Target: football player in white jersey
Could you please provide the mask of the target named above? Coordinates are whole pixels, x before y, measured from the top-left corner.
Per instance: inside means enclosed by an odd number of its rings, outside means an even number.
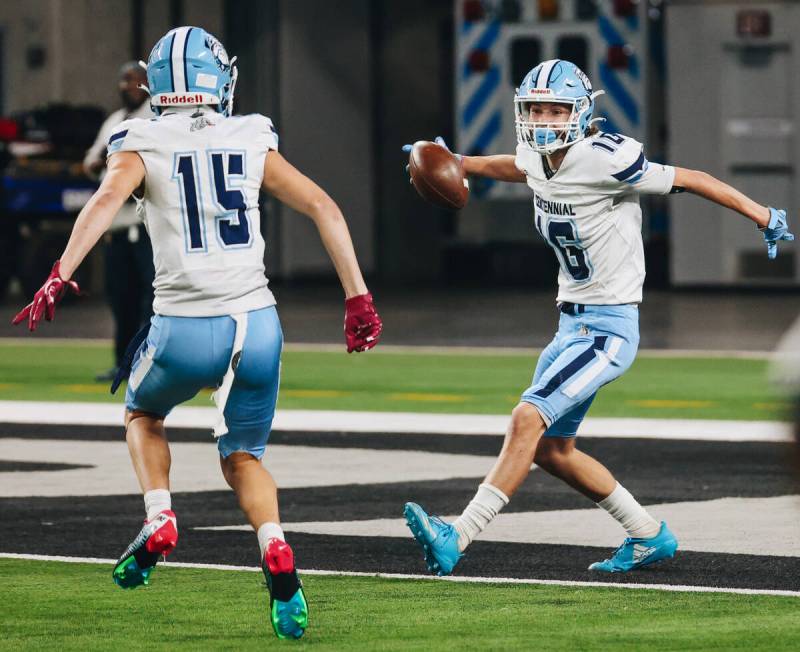
[[[158,558],[171,552],[177,543],[177,524],[169,489],[170,452],[164,430],[164,418],[177,405],[193,397],[202,387],[215,386],[219,418],[215,428],[222,472],[257,535],[262,566],[270,592],[270,620],[279,638],[299,638],[307,627],[307,604],[295,569],[294,556],[280,527],[276,484],[261,463],[273,419],[278,388],[282,331],[264,272],[264,241],[261,234],[258,200],[261,187],[314,221],[345,291],[345,333],[348,351],[366,351],[376,345],[383,327],[361,274],[344,216],[328,195],[281,156],[273,123],[262,115],[231,116],[236,69],[218,40],[198,27],[181,27],[168,32],[153,48],[146,66],[151,103],[159,117],[124,121],[108,139],[108,171],[100,187],[79,215],[65,251],[31,304],[15,317],[15,324],[27,319],[31,331],[43,317],[52,320],[57,303],[67,291],[79,292],[72,275],[132,192],[139,199],[153,246],[156,272],[153,320],[129,346],[125,423],[129,450],[144,496],[146,519],[143,529],[125,551],[113,571],[113,580],[124,589],[147,583]]]
[[[763,206],[704,172],[647,162],[641,143],[620,134],[599,132],[592,117],[596,95],[586,75],[570,61],[550,60],[537,65],[525,77],[515,96],[517,144],[516,155],[460,157],[464,173],[510,182],[527,183],[533,192],[535,228],[553,249],[560,264],[557,301],[560,312],[559,331],[540,356],[531,384],[515,407],[499,458],[460,517],[451,524],[429,515],[416,503],[407,503],[404,512],[411,531],[423,548],[429,570],[442,576],[451,572],[466,548],[507,503],[528,474],[533,463],[569,484],[609,513],[627,531],[627,539],[608,559],[591,564],[590,569],[603,572],[624,572],[674,556],[678,542],[666,524],[652,517],[600,462],[575,448],[576,432],[599,389],[624,373],[634,360],[639,343],[638,312],[645,272],[638,194],[687,190],[738,212],[758,225],[766,242],[768,257],[775,258],[778,240],[790,240],[785,211]]]

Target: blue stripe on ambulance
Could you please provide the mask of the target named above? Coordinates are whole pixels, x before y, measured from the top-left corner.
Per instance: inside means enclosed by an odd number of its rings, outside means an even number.
[[[472,136],[471,142],[466,143],[465,152],[480,154],[488,151],[500,133],[502,122],[502,112],[497,106],[497,95],[502,82],[502,73],[499,66],[493,65],[485,72],[473,72],[469,66],[469,54],[476,50],[490,52],[500,36],[501,30],[501,21],[494,20],[487,22],[463,23],[462,28],[464,33],[482,29],[473,43],[465,54],[462,71],[464,81],[475,75],[482,75],[473,91],[460,111],[460,121],[463,129],[469,129]],[[492,179],[483,179],[473,184],[472,191],[477,196],[483,196],[495,184]]]
[[[600,79],[604,89],[614,100],[630,123],[636,127],[639,123],[639,111],[635,101],[622,84],[617,76],[606,63],[601,63],[599,66]]]
[[[488,51],[493,46],[500,34],[500,21],[493,21],[488,24],[486,29],[472,46],[471,51],[478,50],[484,50]],[[467,79],[472,73],[469,67],[468,57],[464,62],[463,71],[463,78]]]
[[[467,103],[464,108],[462,116],[464,126],[468,127],[472,122],[486,103],[487,100],[493,95],[500,83],[501,79],[500,69],[496,66],[494,66],[485,73],[484,78]]]

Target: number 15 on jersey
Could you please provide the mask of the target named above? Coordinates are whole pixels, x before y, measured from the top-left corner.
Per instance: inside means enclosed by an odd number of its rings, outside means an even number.
[[[187,253],[203,253],[208,251],[207,231],[212,229],[222,249],[249,248],[252,244],[252,236],[247,216],[247,206],[244,192],[239,184],[245,179],[245,151],[211,150],[203,152],[180,152],[175,154],[172,178],[178,183],[183,226]],[[204,201],[205,189],[210,189],[210,201]],[[206,214],[214,217],[207,229]],[[208,170],[207,184],[202,173],[203,168]],[[199,164],[204,157],[206,165]]]

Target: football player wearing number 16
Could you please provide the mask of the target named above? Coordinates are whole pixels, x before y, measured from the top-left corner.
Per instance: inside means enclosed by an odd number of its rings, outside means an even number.
[[[651,516],[600,462],[575,448],[576,433],[599,388],[622,375],[634,361],[639,341],[638,312],[645,272],[638,194],[689,191],[744,215],[760,228],[770,258],[776,257],[778,240],[790,240],[785,211],[762,206],[735,189],[703,172],[647,162],[641,143],[622,135],[598,131],[592,118],[596,96],[586,75],[569,61],[550,60],[537,65],[525,77],[515,96],[517,145],[516,155],[460,157],[464,173],[510,182],[527,183],[534,195],[534,227],[553,249],[560,264],[557,301],[560,314],[558,333],[540,356],[531,384],[515,407],[499,457],[461,516],[449,525],[412,502],[405,505],[407,523],[424,550],[429,569],[441,575],[450,574],[466,548],[508,502],[528,474],[533,463],[562,480],[607,511],[628,534],[611,558],[591,564],[591,571],[626,572],[673,556],[679,544],[667,525]]]
[[[265,244],[261,234],[258,201],[261,187],[314,221],[345,291],[345,333],[348,352],[368,350],[376,345],[383,327],[361,274],[344,216],[329,196],[282,157],[271,120],[261,115],[231,116],[237,70],[218,40],[198,27],[181,27],[168,32],[151,51],[146,74],[156,119],[123,121],[108,140],[108,173],[77,219],[65,251],[33,301],[14,320],[16,324],[26,318],[32,331],[43,316],[52,320],[56,304],[67,290],[79,291],[71,276],[132,192],[145,212],[145,223],[152,240],[156,273],[154,313],[148,332],[141,332],[129,348],[125,422],[127,443],[144,496],[146,519],[143,529],[123,553],[113,572],[113,580],[124,589],[147,583],[158,558],[171,552],[177,542],[177,523],[169,491],[170,454],[163,421],[175,406],[190,399],[202,388],[213,384],[219,415],[215,429],[222,472],[257,535],[262,566],[270,592],[270,619],[278,638],[299,638],[307,626],[307,604],[279,520],[276,484],[261,462],[271,427],[278,390],[282,331],[264,272]]]

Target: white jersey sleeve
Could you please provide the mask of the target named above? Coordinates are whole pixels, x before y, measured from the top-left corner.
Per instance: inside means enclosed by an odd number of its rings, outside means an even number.
[[[270,118],[257,114],[229,117],[208,110],[164,112],[153,120],[133,119],[124,122],[108,137],[108,156],[124,151],[137,152],[145,166],[144,205],[145,224],[151,237],[156,272],[154,310],[157,314],[192,317],[228,315],[260,309],[275,303],[264,273],[265,244],[261,231],[259,197],[267,151],[278,149],[278,137]]]
[[[602,185],[608,185],[623,194],[634,192],[642,194],[668,194],[672,188],[676,171],[673,166],[649,162],[646,157],[642,143],[620,134],[600,134],[592,143],[592,149],[600,170],[605,169],[604,178],[600,180]]]
[[[147,126],[148,120],[138,119],[128,119],[119,124],[112,132],[108,139],[106,147],[108,157],[118,152],[123,151],[143,152],[152,150],[154,143],[147,132]]]

